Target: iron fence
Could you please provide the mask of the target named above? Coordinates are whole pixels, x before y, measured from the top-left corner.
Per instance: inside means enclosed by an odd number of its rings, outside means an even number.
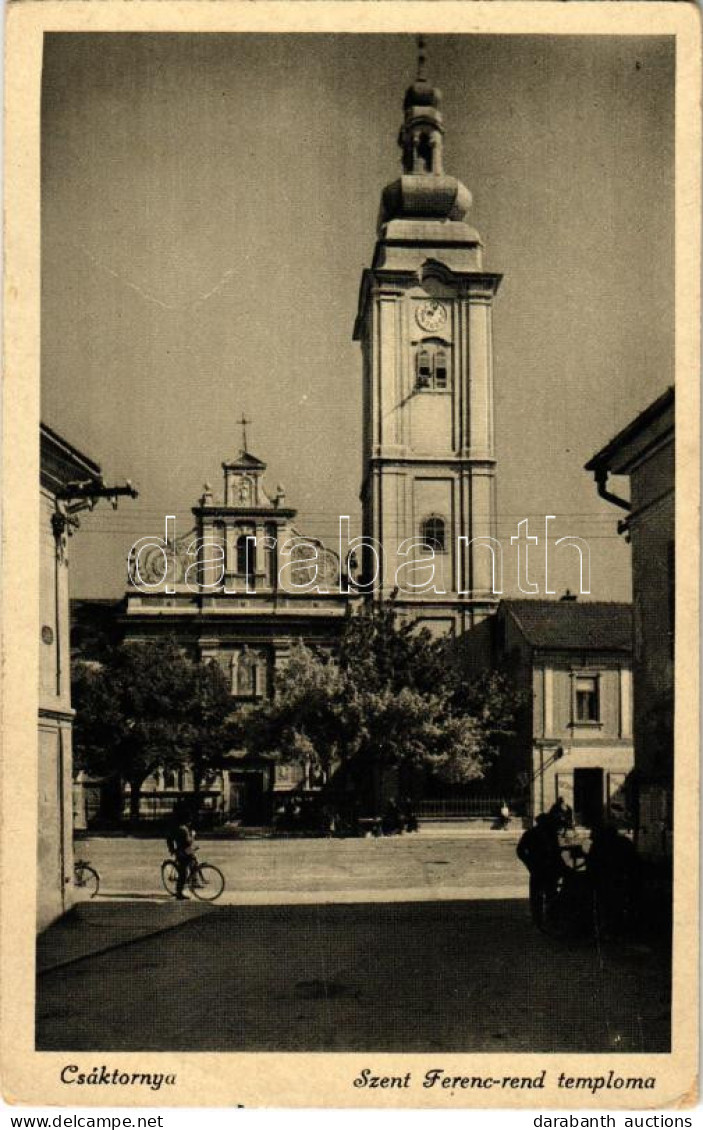
[[[498,818],[503,805],[507,803],[512,815],[522,815],[525,808],[525,797],[483,796],[444,798],[426,798],[419,801],[416,806],[417,816],[421,819],[442,818],[446,819],[467,818]]]
[[[184,802],[193,804],[194,794],[177,791],[145,791],[140,794],[140,821],[166,821],[172,817],[175,809]],[[200,802],[198,811],[199,823],[203,826],[220,823],[223,815],[219,810],[220,794],[211,790],[203,790],[200,795]],[[122,816],[126,821],[130,816],[129,795],[124,798]]]

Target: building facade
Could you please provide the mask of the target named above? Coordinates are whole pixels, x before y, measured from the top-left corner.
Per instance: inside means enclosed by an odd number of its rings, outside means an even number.
[[[126,642],[173,637],[194,660],[219,663],[229,683],[235,708],[252,711],[273,695],[276,673],[284,668],[297,640],[322,653],[331,653],[339,640],[354,595],[346,591],[352,585],[340,566],[339,556],[318,539],[301,533],[294,524],[296,511],[286,504],[281,486],[269,493],[265,482],[266,464],[243,447],[235,459],[222,463],[222,489],[216,496],[208,483],[193,512],[195,525],[187,534],[169,540],[143,539],[130,558],[130,586],[119,618]],[[203,802],[218,818],[255,824],[269,821],[277,800],[305,781],[305,769],[246,756],[243,751],[232,750],[229,766],[209,783]],[[194,786],[187,770],[181,774],[158,772],[144,784],[142,810],[145,817],[163,818]],[[128,795],[123,801],[125,813],[129,805]]]
[[[73,770],[72,743],[73,711],[71,703],[69,572],[69,538],[79,523],[78,512],[93,507],[99,498],[109,497],[115,503],[120,494],[136,495],[131,487],[106,488],[99,466],[43,423],[40,429],[40,608],[38,746],[38,838],[37,927],[41,930],[70,907],[73,899]]]
[[[440,91],[426,81],[421,47],[418,77],[406,92],[399,140],[402,156],[402,176],[382,191],[376,246],[370,267],[363,272],[354,336],[360,342],[363,362],[363,476],[361,495],[365,541],[374,543],[375,551],[366,550],[362,576],[381,600],[398,587],[398,612],[419,622],[436,636],[460,634],[493,610],[491,538],[495,536],[495,462],[493,408],[492,303],[502,277],[484,270],[481,237],[465,220],[472,199],[467,187],[444,170],[444,134]]]
[[[637,796],[637,844],[642,856],[671,858],[673,844],[674,706],[675,573],[675,394],[671,387],[592,458],[585,468],[593,472],[601,497],[628,512],[617,528],[631,541],[634,614],[634,657],[635,755]],[[607,488],[610,474],[630,478],[630,499],[623,499]]]
[[[631,822],[628,779],[634,764],[632,725],[632,608],[626,603],[534,600],[502,600],[495,615],[458,640],[456,654],[468,677],[487,669],[503,671],[522,698],[514,734],[504,740],[493,777],[493,789],[512,799],[523,798],[525,814],[531,818],[549,809],[560,796],[572,807],[576,823],[589,828],[607,818],[627,827]]]

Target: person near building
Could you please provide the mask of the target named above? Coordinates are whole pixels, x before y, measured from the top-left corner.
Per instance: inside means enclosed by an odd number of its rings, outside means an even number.
[[[558,833],[562,834],[566,834],[573,829],[573,810],[566,802],[563,796],[559,796],[556,802],[550,809],[548,815],[553,821]]]
[[[401,812],[395,798],[390,798],[387,803],[382,818],[382,831],[385,836],[392,835],[401,834],[403,830],[403,822]]]
[[[408,795],[402,798],[400,805],[400,816],[404,830],[407,832],[417,832],[419,827],[417,817],[415,813],[412,801]]]
[[[601,938],[621,936],[633,922],[638,910],[639,898],[639,860],[633,843],[612,824],[604,823],[593,828],[591,832],[591,845],[586,858],[586,867],[592,887],[598,926]]]
[[[529,871],[529,897],[531,914],[536,925],[543,926],[545,906],[557,896],[559,880],[566,872],[566,865],[563,859],[557,831],[553,820],[546,813],[540,813],[533,827],[524,832],[516,848],[516,854]]]

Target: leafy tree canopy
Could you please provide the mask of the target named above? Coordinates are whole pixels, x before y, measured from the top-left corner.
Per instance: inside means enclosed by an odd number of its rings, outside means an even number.
[[[501,735],[509,731],[518,701],[506,680],[495,671],[469,683],[446,641],[434,641],[426,630],[419,630],[411,623],[399,623],[393,601],[349,618],[336,659],[314,653],[300,642],[295,648],[287,668],[278,675],[275,698],[246,726],[249,749],[328,770],[345,762],[362,768],[372,765],[411,765],[431,767],[444,780],[460,783],[482,777],[496,754]]]
[[[101,662],[75,661],[73,667],[73,700],[76,711],[74,746],[76,767],[96,775],[117,776],[130,783],[134,816],[138,813],[139,790],[145,779],[158,769],[189,765],[193,769],[196,787],[218,763],[232,741],[231,722],[232,704],[224,674],[217,664],[199,664],[184,655],[173,640],[123,643],[107,650]]]

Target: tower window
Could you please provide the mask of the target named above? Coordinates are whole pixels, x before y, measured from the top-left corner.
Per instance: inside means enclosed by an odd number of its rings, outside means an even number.
[[[449,351],[446,346],[435,342],[423,342],[416,354],[416,389],[421,390],[429,390],[446,391],[449,386]]]
[[[441,553],[446,552],[446,525],[444,519],[433,514],[421,522],[421,536],[423,543],[435,551]]]
[[[418,156],[419,171],[428,173],[432,171],[432,148],[428,134],[423,134],[418,138],[416,151]]]

